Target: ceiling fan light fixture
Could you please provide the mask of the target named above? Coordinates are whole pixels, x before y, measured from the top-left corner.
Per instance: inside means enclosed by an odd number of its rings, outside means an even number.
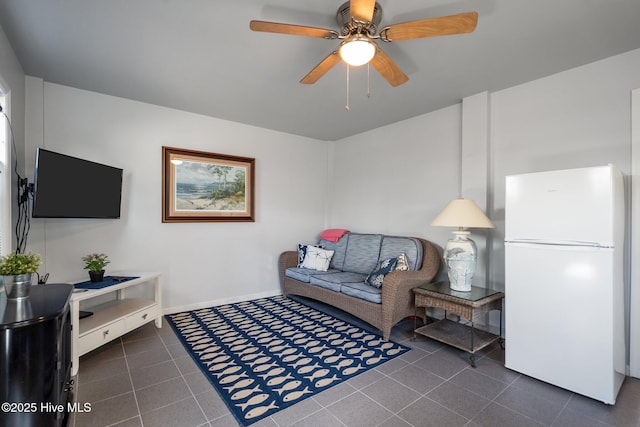
[[[375,56],[376,50],[376,45],[369,39],[361,35],[356,35],[344,41],[341,45],[339,51],[340,57],[348,64],[352,66],[358,66],[366,64]]]

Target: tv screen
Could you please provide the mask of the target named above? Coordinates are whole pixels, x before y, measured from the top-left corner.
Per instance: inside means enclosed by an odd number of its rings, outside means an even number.
[[[123,170],[118,168],[70,156],[39,148],[36,157],[32,216],[37,218],[120,218],[122,180]]]

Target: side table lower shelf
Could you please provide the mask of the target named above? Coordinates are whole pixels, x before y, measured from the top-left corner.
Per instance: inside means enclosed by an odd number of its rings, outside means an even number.
[[[84,354],[124,334],[125,332],[130,331],[161,315],[159,306],[154,300],[134,299],[124,299],[107,302],[91,308],[96,311],[94,315],[80,321],[79,336],[79,353]]]
[[[415,297],[416,317],[414,328],[414,340],[417,333],[464,351],[470,354],[469,359],[472,367],[476,367],[475,362],[475,353],[497,340],[504,349],[504,341],[502,337],[502,314],[500,318],[500,333],[497,335],[475,327],[475,323],[490,312],[496,310],[502,311],[504,293],[495,290],[471,286],[471,291],[465,292],[456,291],[451,289],[448,282],[437,282],[420,286],[413,289]],[[430,307],[444,310],[444,318],[427,324],[421,327],[417,328],[417,311],[418,307]],[[454,314],[462,319],[466,319],[467,323],[452,321],[447,317],[448,313]]]
[[[415,333],[417,333],[464,351],[470,353],[470,360],[473,367],[475,364],[475,358],[474,354],[497,340],[501,340],[500,336],[457,322],[445,318],[415,329]]]

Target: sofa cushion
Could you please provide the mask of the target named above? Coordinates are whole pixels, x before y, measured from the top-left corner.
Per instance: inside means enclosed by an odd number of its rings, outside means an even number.
[[[371,302],[380,304],[382,299],[381,294],[381,288],[377,288],[367,285],[363,281],[358,283],[344,283],[341,289],[341,291],[343,294],[366,300]]]
[[[324,239],[320,239],[318,246],[322,247],[328,250],[333,250],[334,254],[331,260],[330,268],[334,268],[339,270],[343,270],[344,263],[347,246],[348,238],[348,233],[338,240],[338,242],[334,242]]]
[[[310,284],[326,288],[340,293],[342,287],[346,284],[357,283],[363,283],[366,276],[361,274],[349,272],[337,272],[329,274],[312,275],[310,278]]]
[[[379,234],[367,234],[349,233],[348,238],[347,246],[343,268],[344,271],[353,272],[368,275],[377,265],[380,253],[380,247],[383,236]],[[400,253],[398,253],[392,256],[396,256]]]
[[[384,277],[390,272],[395,270],[396,266],[397,266],[398,258],[388,258],[378,262],[378,263],[373,271],[369,274],[365,280],[365,284],[372,286],[376,288],[381,288],[383,284]]]
[[[328,274],[332,273],[339,272],[339,270],[331,269],[325,272],[321,272],[314,270],[298,267],[290,267],[285,270],[285,276],[298,280],[302,282],[309,283],[312,275],[317,275]]]
[[[397,257],[402,253],[406,254],[410,271],[411,270],[419,270],[421,267],[423,255],[423,250],[421,242],[417,239],[408,237],[388,236],[384,236],[381,246],[378,260],[383,260],[387,258]]]

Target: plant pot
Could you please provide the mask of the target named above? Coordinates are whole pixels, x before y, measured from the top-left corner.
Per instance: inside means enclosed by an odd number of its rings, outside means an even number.
[[[89,271],[90,281],[93,282],[99,282],[103,281],[105,270],[101,270],[99,271]]]
[[[9,320],[13,322],[17,322],[32,319],[33,317],[33,312],[30,298],[22,298],[20,299],[8,299],[6,303],[5,310],[4,319],[5,321]]]
[[[2,280],[7,297],[10,300],[17,300],[24,299],[29,297],[30,289],[32,282],[32,273],[26,273],[28,274],[14,275],[0,276],[0,280]]]

